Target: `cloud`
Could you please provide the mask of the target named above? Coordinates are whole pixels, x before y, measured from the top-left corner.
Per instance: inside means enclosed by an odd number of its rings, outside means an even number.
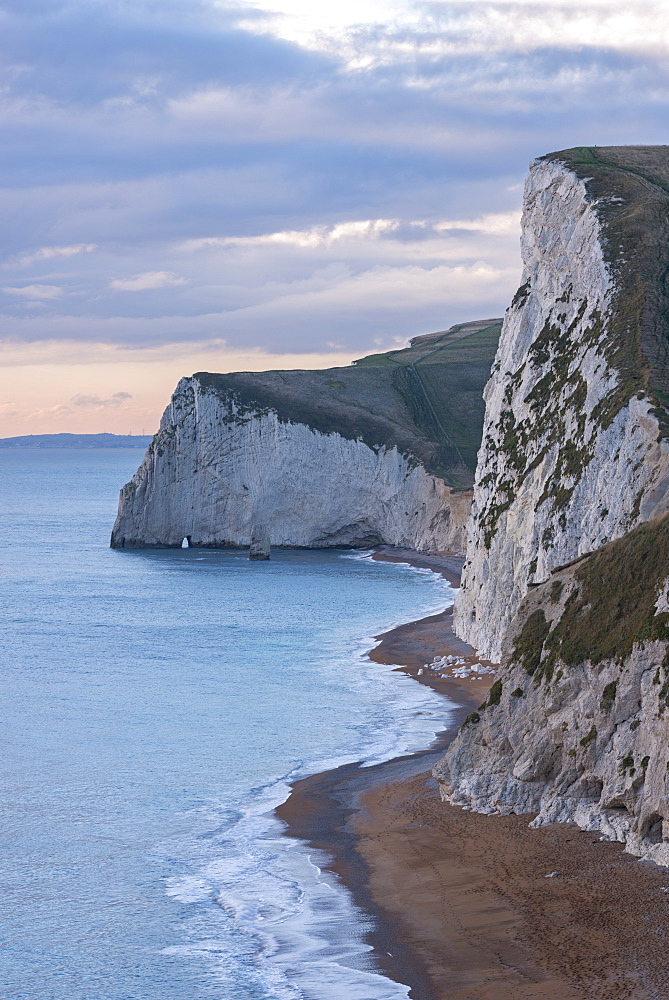
[[[321,226],[310,229],[269,233],[255,236],[205,237],[188,240],[176,245],[175,249],[187,252],[233,247],[260,248],[287,246],[309,250],[332,247],[339,242],[351,244],[378,240],[382,238],[394,237],[403,242],[421,240],[454,231],[469,231],[477,233],[504,234],[518,235],[520,222],[520,211],[485,215],[476,219],[446,220],[409,220],[405,222],[395,219],[384,219],[344,221],[330,226]]]
[[[128,279],[114,279],[109,284],[112,289],[120,291],[139,291],[152,290],[167,287],[175,287],[185,283],[183,279],[170,272],[164,271],[152,271],[145,272]]]
[[[113,408],[120,407],[128,400],[133,398],[132,394],[122,391],[114,393],[110,398],[103,398],[94,394],[77,394],[71,398],[71,402],[77,407],[93,407],[98,409]]]
[[[275,19],[272,30],[283,38],[296,40],[315,51],[330,51],[339,43],[340,52],[347,52],[347,66],[354,72],[405,61],[415,64],[417,54],[434,56],[472,54],[488,56],[497,52],[527,52],[544,47],[581,51],[586,47],[605,48],[616,51],[666,52],[669,35],[669,11],[661,0],[632,5],[628,0],[534,0],[455,0],[432,0],[426,4],[396,3],[392,11],[377,5],[363,4],[357,17],[352,15],[346,4],[341,5],[344,22],[337,25],[328,6],[312,9],[310,18],[290,0],[285,0],[281,7],[288,8],[288,16]],[[251,29],[260,30],[262,24],[257,22]]]
[[[7,68],[0,75],[0,122],[6,154],[0,178],[0,258],[4,263],[3,336],[26,346],[50,343],[107,344],[110,349],[165,349],[174,344],[226,342],[229,350],[270,356],[317,355],[333,344],[358,355],[380,338],[383,344],[460,320],[504,312],[519,275],[518,221],[523,177],[532,156],[581,143],[665,142],[669,89],[669,10],[659,1],[633,5],[622,0],[485,0],[414,2],[407,0],[344,0],[336,5],[276,0],[276,10],[211,0],[141,0],[129,5],[110,0],[4,0],[0,50]],[[103,401],[111,394],[90,386]]]
[[[184,283],[170,290],[170,310],[162,299],[158,315],[151,297],[137,296],[132,288],[96,300],[71,296],[67,315],[31,316],[19,311],[2,319],[5,334],[19,341],[44,341],[54,338],[141,346],[224,340],[232,350],[254,347],[273,353],[327,352],[332,342],[355,354],[366,351],[380,335],[392,347],[394,338],[429,332],[472,317],[501,314],[517,287],[519,275],[518,255],[519,215],[517,211],[469,218],[344,220],[310,229],[271,232],[252,237],[200,237],[159,249],[171,274],[184,274]]]
[[[70,257],[85,253],[93,252],[97,248],[97,244],[91,243],[81,243],[67,246],[49,246],[41,247],[34,251],[20,257],[18,263],[26,265],[37,261],[41,261],[61,257]]]
[[[437,233],[443,233],[457,231],[466,231],[494,235],[506,235],[510,234],[517,235],[520,230],[520,211],[514,211],[503,213],[495,213],[474,219],[444,220],[434,223],[433,229]]]
[[[61,297],[63,293],[63,289],[59,286],[44,284],[33,284],[21,287],[4,287],[3,290],[6,294],[22,298],[34,300],[53,300]]]
[[[72,416],[74,412],[71,407],[66,404],[59,403],[48,407],[42,407],[22,413],[22,417],[32,419],[46,419],[48,423],[51,419],[58,419]]]
[[[378,219],[370,220],[341,222],[331,226],[321,226],[306,230],[276,232],[254,236],[207,237],[192,239],[177,245],[177,250],[194,251],[218,247],[259,247],[277,245],[285,245],[309,249],[332,246],[336,242],[344,240],[363,240],[374,239],[397,230],[400,225],[399,220]]]
[[[21,414],[21,409],[12,401],[0,402],[0,418],[10,420],[14,419]]]

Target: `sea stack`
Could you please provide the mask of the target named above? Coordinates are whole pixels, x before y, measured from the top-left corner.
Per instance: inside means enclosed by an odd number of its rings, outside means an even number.
[[[255,524],[252,531],[249,553],[249,559],[260,561],[270,559],[271,547],[269,532],[265,524]]]

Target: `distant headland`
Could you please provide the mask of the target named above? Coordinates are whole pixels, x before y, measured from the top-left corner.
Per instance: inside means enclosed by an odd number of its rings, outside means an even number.
[[[28,435],[4,438],[0,438],[0,448],[76,449],[119,448],[147,448],[152,439],[152,435],[119,435],[111,433],[85,434],[58,433],[54,434]]]

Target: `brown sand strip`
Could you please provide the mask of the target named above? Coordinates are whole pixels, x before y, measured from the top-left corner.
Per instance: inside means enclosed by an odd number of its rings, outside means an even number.
[[[357,904],[374,918],[375,927],[367,936],[382,972],[412,987],[410,997],[421,1000],[669,1000],[669,891],[669,872],[625,855],[620,845],[600,843],[597,836],[563,824],[529,831],[529,817],[486,817],[442,804],[429,771],[467,713],[482,700],[492,678],[470,680],[416,673],[436,656],[454,653],[478,663],[473,651],[453,635],[449,612],[398,627],[385,635],[370,657],[380,663],[403,664],[406,672],[458,702],[450,731],[441,735],[437,748],[364,770],[352,764],[299,781],[278,814],[287,824],[287,832],[326,852],[332,859],[330,867],[349,888]],[[431,567],[456,582],[459,559],[431,556]],[[397,561],[409,561],[410,553],[400,553]]]
[[[486,817],[441,804],[433,781],[425,774],[371,787],[359,797],[349,822],[368,873],[368,890],[377,907],[401,929],[400,934],[418,954],[436,997],[457,1000],[525,1000],[545,997],[563,1000],[640,1000],[669,997],[669,957],[666,944],[669,927],[669,895],[662,890],[669,884],[668,872],[624,854],[621,845],[599,842],[598,837],[564,824],[529,831],[527,817]],[[425,997],[418,989],[411,996]]]

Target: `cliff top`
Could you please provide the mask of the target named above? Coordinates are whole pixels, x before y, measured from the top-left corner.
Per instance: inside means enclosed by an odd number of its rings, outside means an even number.
[[[614,404],[612,414],[636,392],[648,392],[656,407],[656,413],[665,434],[669,432],[669,291],[666,280],[669,269],[669,146],[632,146],[578,147],[549,154],[539,160],[565,163],[584,183],[602,224],[603,251],[615,288],[608,325],[610,345],[609,362],[623,374]]]
[[[431,472],[442,477],[453,488],[466,489],[472,486],[484,414],[482,394],[495,356],[501,328],[501,318],[456,325],[448,330],[413,338],[408,348],[368,356],[348,367],[315,371],[303,370],[221,374],[197,373],[193,376],[204,388],[235,399],[242,408],[275,410],[281,420],[302,423],[324,433],[337,433],[349,439],[360,438],[372,447],[397,447],[401,452],[414,455]]]

